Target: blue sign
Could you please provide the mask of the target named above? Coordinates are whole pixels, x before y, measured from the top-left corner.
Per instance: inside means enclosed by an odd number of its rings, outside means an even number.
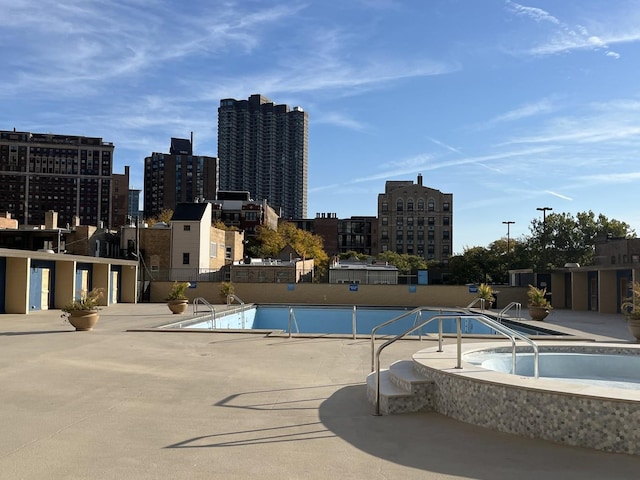
[[[469,285],[469,293],[477,293],[478,291],[478,286],[474,284],[470,284],[472,285]]]
[[[428,283],[428,271],[426,270],[418,270],[417,275],[417,283],[420,285],[427,285]]]
[[[197,288],[197,282],[190,282],[190,284],[188,288]]]
[[[287,285],[287,287],[288,291],[292,291],[295,290],[295,285],[290,283],[290,284]]]
[[[409,288],[409,293],[416,293],[416,286],[414,285],[410,285]]]
[[[350,284],[349,287],[349,291],[356,292],[354,291],[358,291],[358,284]]]

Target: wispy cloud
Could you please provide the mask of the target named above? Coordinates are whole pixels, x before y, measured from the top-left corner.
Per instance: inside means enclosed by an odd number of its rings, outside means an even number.
[[[547,193],[553,196],[564,200],[573,201],[573,198],[550,190],[545,190],[545,193]]]
[[[462,152],[454,147],[451,146],[445,143],[433,138],[429,137],[427,137],[429,141],[443,148],[455,153],[462,155]]]
[[[314,118],[314,124],[330,124],[360,132],[366,132],[369,128],[366,124],[344,114],[336,112],[330,112],[332,113],[322,114]]]
[[[492,126],[499,123],[516,121],[522,119],[551,112],[556,108],[549,99],[542,99],[540,101],[524,105],[489,120],[487,123]]]
[[[547,11],[540,8],[521,5],[511,0],[506,1],[507,10],[518,16],[530,19],[540,24],[546,25],[550,30],[549,38],[535,47],[529,48],[528,53],[535,55],[547,55],[567,52],[584,49],[596,51],[603,51],[606,56],[618,59],[621,55],[609,47],[609,43],[617,43],[615,35],[604,31],[599,34],[593,34],[583,25],[566,23]],[[632,40],[627,36],[627,41]],[[640,39],[636,37],[633,41]]]

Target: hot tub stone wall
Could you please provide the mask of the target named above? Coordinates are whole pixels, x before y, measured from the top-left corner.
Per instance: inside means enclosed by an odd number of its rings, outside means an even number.
[[[433,407],[436,411],[456,419],[473,424],[527,437],[544,439],[574,446],[588,447],[611,452],[640,455],[640,405],[636,402],[628,400],[607,399],[534,389],[485,381],[431,368],[421,364],[415,364],[416,372],[435,382]],[[625,349],[599,348],[595,346],[588,349],[592,353],[625,353]],[[568,346],[566,351],[584,352],[584,348]],[[635,355],[639,350],[632,350]]]

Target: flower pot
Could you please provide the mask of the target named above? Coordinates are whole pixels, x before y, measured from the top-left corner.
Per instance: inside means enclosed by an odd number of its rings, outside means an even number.
[[[529,305],[528,308],[531,319],[538,321],[542,321],[550,314],[548,307],[536,306]]]
[[[628,328],[632,336],[633,335],[636,339],[636,341],[640,341],[640,319],[627,319],[627,322]]]
[[[78,331],[91,331],[93,327],[97,322],[99,318],[97,310],[74,310],[69,312],[68,319],[69,323]]]
[[[184,299],[185,300],[172,300],[168,302],[168,306],[170,310],[171,310],[173,314],[181,314],[185,312],[187,308],[188,304],[188,300]]]

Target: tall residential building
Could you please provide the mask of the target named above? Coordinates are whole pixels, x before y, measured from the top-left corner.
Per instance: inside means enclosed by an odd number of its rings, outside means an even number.
[[[430,261],[438,261],[446,264],[452,253],[453,237],[453,195],[423,186],[423,175],[418,175],[416,184],[411,181],[386,181],[385,192],[378,195],[378,241],[380,252],[390,251],[421,256]]]
[[[217,169],[218,162],[216,157],[202,156],[193,155],[191,140],[185,139],[171,138],[170,154],[153,152],[150,157],[145,157],[144,186],[144,217],[153,217],[165,209],[175,210],[178,203],[189,203],[205,199],[216,199],[218,174]]]
[[[102,138],[66,135],[20,132],[14,131],[0,131],[0,211],[10,212],[20,225],[41,225],[45,223],[45,213],[51,210],[57,212],[60,225],[77,224],[110,227],[113,222],[111,215],[113,207],[113,184],[112,173],[114,144],[103,142]]]
[[[227,191],[248,191],[254,200],[259,201],[266,200],[282,218],[305,218],[307,206],[308,162],[308,114],[299,107],[290,108],[283,104],[277,105],[262,95],[254,94],[247,100],[222,99],[218,111],[218,155],[220,166],[220,189]]]

